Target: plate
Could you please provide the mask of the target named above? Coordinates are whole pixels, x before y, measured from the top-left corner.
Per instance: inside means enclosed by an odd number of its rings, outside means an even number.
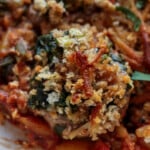
[[[17,144],[17,141],[20,140],[25,140],[26,138],[24,133],[22,132],[24,131],[22,131],[13,125],[8,122],[3,123],[5,124],[0,125],[0,150],[27,150],[26,148],[22,148],[24,147],[19,144]]]

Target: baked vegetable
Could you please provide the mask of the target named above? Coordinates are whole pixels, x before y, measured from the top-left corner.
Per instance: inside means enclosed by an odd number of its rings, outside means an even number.
[[[129,68],[127,64],[118,53],[113,51],[107,36],[103,35],[94,35],[91,27],[84,26],[80,29],[76,28],[72,28],[66,31],[58,30],[54,30],[48,35],[41,36],[38,40],[37,49],[35,58],[39,58],[38,64],[42,64],[40,68],[33,76],[34,76],[31,82],[31,88],[29,97],[28,106],[32,108],[33,112],[36,111],[48,121],[50,125],[59,135],[65,139],[73,139],[79,137],[90,137],[94,140],[98,139],[98,135],[109,132],[112,132],[116,126],[119,126],[122,116],[121,112],[125,109],[128,104],[128,100],[133,87],[131,79],[128,72]],[[91,47],[94,38],[96,39],[97,43],[93,43],[96,47]],[[54,55],[61,52],[61,56]],[[44,61],[49,59],[50,56],[51,61]]]

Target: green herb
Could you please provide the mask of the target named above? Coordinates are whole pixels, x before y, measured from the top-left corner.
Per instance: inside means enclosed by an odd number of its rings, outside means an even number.
[[[55,50],[57,48],[57,44],[56,40],[53,36],[51,32],[50,34],[46,34],[38,37],[36,45],[36,54],[39,54],[43,52],[44,51],[49,52]]]
[[[36,45],[36,53],[37,55],[41,55],[41,53],[46,52],[47,54],[47,56],[50,63],[51,61],[54,55],[55,56],[58,58],[62,58],[61,57],[63,53],[63,49],[60,47],[59,46],[56,39],[54,38],[52,33],[48,33],[50,34],[46,34],[38,37]]]
[[[67,106],[66,103],[66,99],[68,95],[68,91],[67,93],[65,89],[63,89],[61,93],[60,98],[58,102],[55,102],[55,105],[61,107],[66,107]]]
[[[110,52],[110,57],[111,57],[113,61],[117,62],[122,63],[123,61],[121,57],[118,53],[112,52],[111,54]]]
[[[32,108],[33,109],[47,109],[49,106],[49,104],[46,99],[47,99],[47,95],[43,92],[43,88],[39,86],[40,87],[38,87],[34,90],[38,91],[36,93],[36,95],[30,95],[28,102],[28,106]]]
[[[131,10],[125,7],[119,6],[117,6],[116,9],[117,11],[121,11],[126,17],[127,18],[133,22],[134,28],[135,31],[139,31],[141,23],[141,22],[140,18],[135,15]]]
[[[132,80],[146,81],[150,81],[150,74],[143,73],[141,72],[135,71],[132,75]]]
[[[113,63],[116,62],[114,63],[118,63],[119,66],[122,71],[127,71],[127,68],[124,61],[121,56],[122,55],[117,54],[119,53],[112,52],[111,51],[110,56],[112,59]]]
[[[38,81],[34,78],[33,78],[30,84],[31,88],[32,91],[33,89],[36,90],[36,94],[35,95],[31,94],[30,94],[28,102],[28,106],[33,109],[46,109],[50,107],[51,106],[48,102],[47,100],[48,96],[48,94],[52,92],[53,91],[45,92],[44,91],[44,87],[42,83],[44,82],[44,79],[41,83],[41,81]],[[54,105],[56,106],[63,107],[63,108],[67,106],[66,103],[66,98],[68,95],[68,93],[64,90],[62,90],[59,100],[60,101],[55,102]]]
[[[103,54],[101,58],[102,60],[103,61],[107,59],[108,57],[108,55],[107,54]]]
[[[139,9],[143,9],[145,6],[147,2],[147,0],[137,0],[136,3],[136,7]]]

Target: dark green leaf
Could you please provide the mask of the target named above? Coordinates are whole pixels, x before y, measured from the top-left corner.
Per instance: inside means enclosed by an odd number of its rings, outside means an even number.
[[[135,71],[132,75],[132,80],[146,81],[150,81],[150,74],[143,73],[141,72]]]
[[[36,90],[37,90],[37,94],[35,95],[30,95],[28,102],[28,106],[32,108],[33,109],[45,109],[49,107],[49,103],[46,101],[47,97],[47,95],[43,92],[43,88],[39,87],[37,87]]]
[[[59,101],[54,104],[57,106],[62,107],[66,107],[66,99],[68,95],[68,91],[67,93],[65,89],[63,89],[61,93],[61,95]]]
[[[43,52],[44,51],[49,52],[55,50],[57,47],[57,42],[55,38],[53,36],[51,32],[50,34],[46,34],[38,37],[36,45],[36,54],[39,54]]]
[[[117,62],[122,63],[123,61],[121,57],[118,53],[112,52],[114,53],[110,53],[110,57],[111,57],[113,61]]]
[[[127,68],[124,61],[121,56],[122,55],[117,54],[119,53],[111,52],[110,55],[111,59],[112,57],[113,62],[119,63],[118,64],[119,66],[122,71],[127,71]]]
[[[137,0],[136,3],[136,7],[139,9],[143,9],[145,6],[147,2],[147,0]]]
[[[51,61],[54,55],[55,56],[58,58],[62,58],[61,57],[63,53],[63,48],[59,47],[59,46],[55,38],[53,37],[52,33],[48,33],[50,34],[41,35],[43,36],[38,37],[36,45],[36,54],[40,55],[42,52],[46,52],[47,54],[47,58],[48,56],[49,63],[51,63]]]
[[[133,22],[134,29],[135,31],[139,31],[141,23],[141,22],[140,18],[135,15],[131,10],[125,7],[119,6],[118,7],[117,5],[116,10],[122,12],[126,17],[127,18]]]

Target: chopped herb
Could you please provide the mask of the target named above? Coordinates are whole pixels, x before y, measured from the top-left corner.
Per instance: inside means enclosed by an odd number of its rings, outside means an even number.
[[[42,35],[38,37],[36,45],[36,54],[39,54],[43,52],[44,51],[49,52],[55,50],[57,48],[57,44],[56,40],[53,36],[52,33],[50,33],[48,34]]]
[[[54,104],[57,106],[62,107],[66,107],[66,99],[68,95],[68,91],[67,93],[65,89],[63,89],[61,93],[61,95],[59,101]]]
[[[119,53],[111,52],[110,55],[111,59],[112,57],[113,62],[118,63],[119,66],[122,71],[127,71],[127,68],[124,61],[121,56],[122,55],[117,54]]]
[[[32,108],[33,109],[44,109],[48,108],[49,104],[46,100],[47,99],[47,95],[43,92],[43,89],[38,87],[39,88],[36,88],[37,93],[35,94],[37,95],[34,95],[30,96],[29,100],[28,101],[28,106]]]
[[[54,55],[55,56],[59,58],[62,56],[63,50],[60,46],[59,48],[59,46],[56,39],[53,37],[52,33],[48,33],[50,34],[46,34],[38,37],[36,45],[36,54],[40,55],[42,52],[46,52],[48,54],[48,58],[49,62],[51,62]]]
[[[137,0],[136,3],[136,7],[139,9],[143,9],[145,6],[147,2],[147,0]]]
[[[140,25],[141,25],[141,21],[139,17],[138,17],[129,9],[125,7],[119,6],[117,6],[116,9],[117,11],[121,11],[127,18],[133,22],[134,28],[135,31],[139,31]]]
[[[150,74],[143,73],[141,72],[135,71],[132,75],[132,80],[146,81],[150,81]]]
[[[108,57],[108,55],[107,54],[103,54],[102,57],[102,61],[106,60]]]
[[[121,57],[118,53],[113,53],[115,52],[111,53],[110,52],[110,57],[111,57],[113,61],[117,62],[122,63],[123,61]]]
[[[40,81],[35,80],[35,78],[33,78],[31,82],[31,91],[33,90],[37,91],[36,92],[35,96],[34,94],[30,94],[28,102],[28,106],[32,108],[33,109],[46,109],[50,107],[52,105],[48,102],[47,97],[48,99],[48,94],[49,94],[54,91],[45,92],[44,90],[44,86],[42,84],[43,80],[42,82]],[[68,95],[68,94],[64,89],[61,93],[59,100],[60,101],[53,102],[55,106],[64,107],[68,106],[66,104],[66,98]]]

